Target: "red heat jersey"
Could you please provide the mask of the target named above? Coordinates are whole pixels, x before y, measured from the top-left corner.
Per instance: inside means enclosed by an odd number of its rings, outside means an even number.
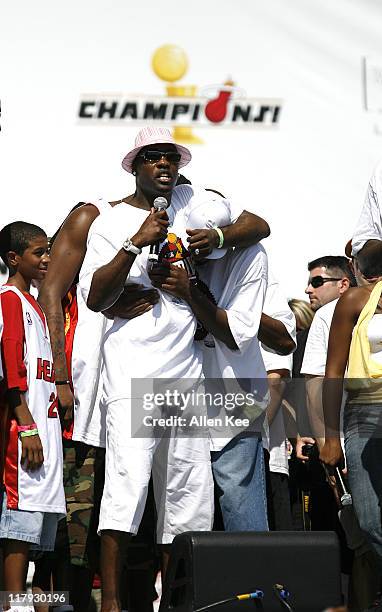
[[[62,478],[62,453],[61,428],[58,416],[56,390],[54,382],[54,371],[49,339],[45,318],[38,304],[29,294],[25,294],[14,287],[6,285],[0,288],[0,295],[3,314],[4,326],[1,344],[4,373],[0,408],[2,416],[2,436],[4,440],[4,463],[3,480],[7,493],[7,504],[9,508],[32,511],[55,512],[65,515],[65,501]],[[44,454],[44,463],[38,470],[32,471],[25,469],[21,462],[22,445],[17,433],[17,422],[8,411],[5,395],[7,390],[12,388],[24,393],[29,410],[38,428]]]

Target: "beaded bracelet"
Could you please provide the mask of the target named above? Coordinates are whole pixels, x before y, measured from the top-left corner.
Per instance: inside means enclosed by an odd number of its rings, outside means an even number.
[[[34,436],[39,434],[37,427],[36,429],[34,429],[26,431],[21,431],[19,435],[20,435],[20,438]]]

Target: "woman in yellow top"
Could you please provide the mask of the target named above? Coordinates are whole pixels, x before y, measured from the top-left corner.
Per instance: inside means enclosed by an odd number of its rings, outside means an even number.
[[[343,464],[343,453],[340,441],[340,414],[345,376],[345,387],[347,394],[344,416],[345,451],[349,482],[355,511],[361,526],[377,554],[379,570],[382,579],[382,526],[381,515],[382,489],[382,267],[382,242],[373,240],[368,242],[358,254],[354,264],[358,287],[349,289],[340,299],[335,310],[330,332],[323,396],[325,427],[325,443],[319,458],[327,465],[332,467]],[[382,602],[381,606],[373,609],[382,610]]]

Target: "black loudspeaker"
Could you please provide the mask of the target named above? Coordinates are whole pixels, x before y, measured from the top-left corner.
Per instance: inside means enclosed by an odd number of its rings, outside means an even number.
[[[273,594],[273,587],[276,583],[284,585],[290,593],[289,604],[294,612],[322,612],[325,608],[341,604],[340,568],[339,544],[336,534],[332,532],[186,532],[176,537],[172,545],[169,563],[160,606],[160,612],[193,612],[200,608],[236,595],[252,592],[258,589],[264,592],[263,600],[236,601],[212,608],[210,612],[231,612],[263,610],[267,612],[279,612],[285,608]]]

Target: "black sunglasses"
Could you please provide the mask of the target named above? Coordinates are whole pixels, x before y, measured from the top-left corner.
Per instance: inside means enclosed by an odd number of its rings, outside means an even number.
[[[313,288],[317,288],[322,286],[327,282],[332,281],[336,281],[343,280],[340,278],[335,278],[323,277],[319,275],[312,278],[310,280],[308,284],[312,285]]]
[[[151,163],[155,163],[159,161],[164,157],[169,163],[179,163],[181,159],[181,154],[176,151],[163,151],[151,150],[147,150],[137,156],[143,158],[144,162]]]

